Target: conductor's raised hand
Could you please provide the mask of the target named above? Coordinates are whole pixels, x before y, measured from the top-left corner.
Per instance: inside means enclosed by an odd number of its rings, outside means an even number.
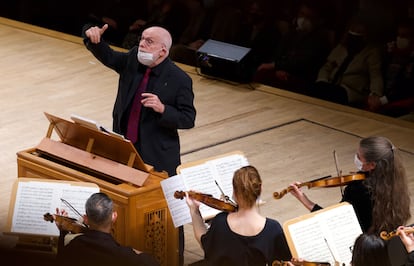
[[[88,37],[93,44],[98,44],[101,40],[101,38],[104,33],[107,29],[108,28],[108,24],[106,24],[101,28],[97,26],[94,26],[85,31],[86,36]]]

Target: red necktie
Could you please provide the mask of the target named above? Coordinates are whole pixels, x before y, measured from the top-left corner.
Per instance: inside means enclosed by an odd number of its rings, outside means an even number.
[[[138,88],[134,97],[129,116],[129,120],[128,121],[126,137],[133,143],[137,142],[138,136],[138,129],[140,117],[142,93],[145,92],[148,83],[150,71],[151,71],[151,68],[147,68],[145,73]]]

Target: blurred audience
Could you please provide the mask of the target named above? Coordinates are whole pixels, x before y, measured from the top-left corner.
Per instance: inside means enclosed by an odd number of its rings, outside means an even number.
[[[310,95],[319,98],[331,101],[338,103],[371,110],[378,110],[380,103],[380,97],[383,96],[383,78],[381,70],[382,62],[381,46],[371,43],[367,36],[367,27],[362,18],[358,16],[352,19],[348,30],[344,35],[342,40],[330,53],[324,65],[320,69],[315,83],[310,90]]]
[[[395,39],[392,41],[387,43],[384,65],[384,86],[385,93],[381,100],[382,105],[379,112],[388,115],[396,117],[402,116],[414,111],[414,38],[414,24],[412,20],[408,19],[404,19],[399,22],[397,26]]]
[[[328,31],[326,30],[324,16],[323,17],[324,6],[320,5],[319,1],[303,1],[300,5],[293,23],[294,28],[284,35],[279,44],[276,48],[275,55],[272,62],[264,63],[258,67],[253,80],[262,83],[279,88],[299,92],[305,92],[310,83],[314,81],[318,72],[331,48]]]
[[[414,58],[414,1],[409,1],[337,0],[333,1],[327,0],[109,0],[104,2],[96,0],[61,2],[47,0],[35,5],[30,0],[18,0],[0,3],[0,15],[25,22],[80,36],[82,25],[90,23],[100,26],[108,23],[109,27],[105,32],[104,38],[109,44],[129,49],[138,44],[141,33],[147,27],[157,25],[169,29],[173,38],[173,45],[170,51],[171,58],[175,61],[189,65],[198,66],[196,51],[209,39],[251,48],[246,66],[248,70],[243,73],[247,82],[252,81],[375,112],[386,115],[414,121],[414,78],[413,74]]]

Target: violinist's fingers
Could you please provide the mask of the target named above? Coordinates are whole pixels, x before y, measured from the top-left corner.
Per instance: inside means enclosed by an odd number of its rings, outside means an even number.
[[[138,250],[134,248],[133,248],[133,250],[136,254],[140,254],[143,252]]]
[[[405,232],[403,228],[397,230],[397,234],[398,234],[401,240],[406,248],[407,252],[409,253],[413,251],[414,251],[414,238],[412,233],[408,234]]]
[[[186,202],[190,209],[198,209],[200,205],[200,202],[196,200],[191,197],[190,198],[188,192],[185,192],[186,196]]]
[[[299,182],[295,182],[297,183],[290,184],[289,188],[290,188],[289,190],[291,194],[295,195],[293,196],[298,196],[302,194],[303,194],[298,185],[296,184]]]
[[[68,216],[68,212],[64,209],[62,209],[56,208],[56,214],[63,216]]]

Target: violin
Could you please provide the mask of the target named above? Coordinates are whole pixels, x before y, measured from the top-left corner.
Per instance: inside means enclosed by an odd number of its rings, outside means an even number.
[[[68,217],[66,216],[58,215],[54,214],[46,213],[43,217],[45,221],[55,222],[59,224],[63,230],[65,230],[71,232],[75,234],[79,233],[83,233],[87,231],[88,229],[87,225],[80,223],[77,219]]]
[[[383,231],[380,233],[380,237],[384,240],[389,240],[393,237],[398,235],[398,231],[396,230],[394,230],[390,232]],[[410,227],[411,228],[406,228],[402,230],[406,233],[414,233],[414,228]]]
[[[233,212],[237,211],[238,207],[237,205],[231,202],[218,199],[209,194],[200,193],[192,191],[188,191],[188,196],[212,208],[227,212]],[[176,191],[173,196],[177,199],[182,199],[186,196],[184,191]]]
[[[308,186],[308,189],[315,187],[334,187],[346,185],[352,181],[363,180],[365,179],[365,174],[361,173],[350,173],[352,174],[335,177],[328,176],[320,178],[310,181],[299,184],[298,187]],[[280,199],[281,198],[294,188],[288,187],[279,192],[274,192],[272,196],[276,199]]]
[[[322,262],[318,262],[300,261],[291,261],[289,262],[296,266],[330,266],[330,263]],[[275,260],[274,262],[273,260],[272,266],[289,266],[288,261],[281,261]]]

